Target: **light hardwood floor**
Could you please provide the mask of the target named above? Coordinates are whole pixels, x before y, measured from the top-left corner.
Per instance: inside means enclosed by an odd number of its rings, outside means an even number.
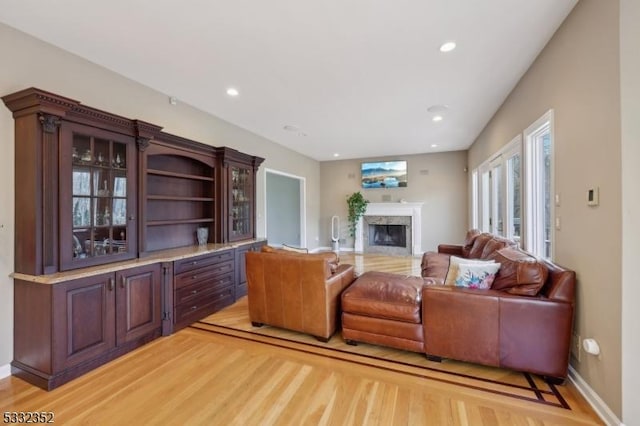
[[[51,392],[46,392],[13,377],[0,380],[0,411],[49,411],[55,414],[55,424],[172,424],[239,425],[298,424],[461,425],[567,425],[600,424],[598,418],[569,384],[567,390],[573,397],[571,410],[507,398],[461,386],[353,362],[348,359],[338,359],[196,329],[188,328],[168,337],[161,338]],[[343,255],[341,261],[354,263],[359,270],[372,269],[411,273],[419,266],[419,259]]]

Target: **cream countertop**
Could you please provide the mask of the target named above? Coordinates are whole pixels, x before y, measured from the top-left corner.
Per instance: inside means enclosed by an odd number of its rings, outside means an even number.
[[[264,239],[254,239],[231,243],[221,243],[209,244],[205,246],[191,246],[164,250],[160,250],[144,257],[125,261],[67,271],[46,275],[31,275],[19,273],[14,273],[10,276],[16,280],[26,281],[43,284],[55,284],[106,273],[110,273],[146,265],[164,262],[171,262],[240,247],[257,242],[267,241]]]

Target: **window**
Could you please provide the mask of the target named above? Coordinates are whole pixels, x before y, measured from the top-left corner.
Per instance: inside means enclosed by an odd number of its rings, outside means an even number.
[[[478,168],[481,178],[478,196],[478,202],[474,204],[482,230],[520,241],[522,217],[521,202],[521,152],[522,148],[521,137],[517,136],[495,155],[492,159],[485,162]]]
[[[478,181],[478,170],[474,169],[472,172],[472,181],[471,179],[472,187],[472,228],[476,229],[479,225],[478,220],[478,198],[479,194]]]
[[[550,110],[525,130],[526,189],[525,187],[527,220],[526,227],[526,246],[528,250],[540,257],[551,259],[553,255],[553,241],[554,237],[552,220],[553,216],[553,133],[553,111]]]
[[[519,135],[497,153],[474,170],[472,197],[478,197],[473,201],[474,217],[482,231],[494,233],[518,241],[528,251],[541,258],[552,259],[554,246],[554,230],[553,137],[553,110],[550,110],[523,132],[524,138]]]

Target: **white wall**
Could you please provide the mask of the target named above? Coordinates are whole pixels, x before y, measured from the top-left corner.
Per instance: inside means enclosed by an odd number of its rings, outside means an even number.
[[[259,136],[184,104],[170,105],[167,96],[96,65],[0,23],[0,97],[32,86],[78,100],[83,104],[130,118],[135,118],[162,126],[167,132],[215,146],[227,146],[255,155],[266,158],[258,173],[257,196],[257,231],[259,236],[265,236],[264,209],[264,168],[271,168],[307,178],[307,246],[313,248],[317,247],[319,203],[319,183],[320,171],[319,162],[294,152]],[[14,254],[14,165],[14,145],[13,120],[10,112],[3,104],[0,108],[0,142],[2,149],[0,160],[0,255],[0,368],[13,359],[13,282],[8,275],[13,272]]]
[[[628,426],[640,424],[640,353],[640,333],[637,328],[640,323],[640,290],[636,267],[640,258],[640,246],[637,241],[640,234],[640,168],[637,163],[640,158],[640,4],[637,0],[621,0],[620,5],[621,110],[622,168],[622,222],[623,226],[622,239],[622,284],[622,420]]]

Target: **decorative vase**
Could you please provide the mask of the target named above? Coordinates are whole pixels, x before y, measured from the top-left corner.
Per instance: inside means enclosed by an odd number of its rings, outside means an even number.
[[[199,245],[206,245],[208,241],[208,228],[204,227],[201,227],[197,229],[197,240]]]

